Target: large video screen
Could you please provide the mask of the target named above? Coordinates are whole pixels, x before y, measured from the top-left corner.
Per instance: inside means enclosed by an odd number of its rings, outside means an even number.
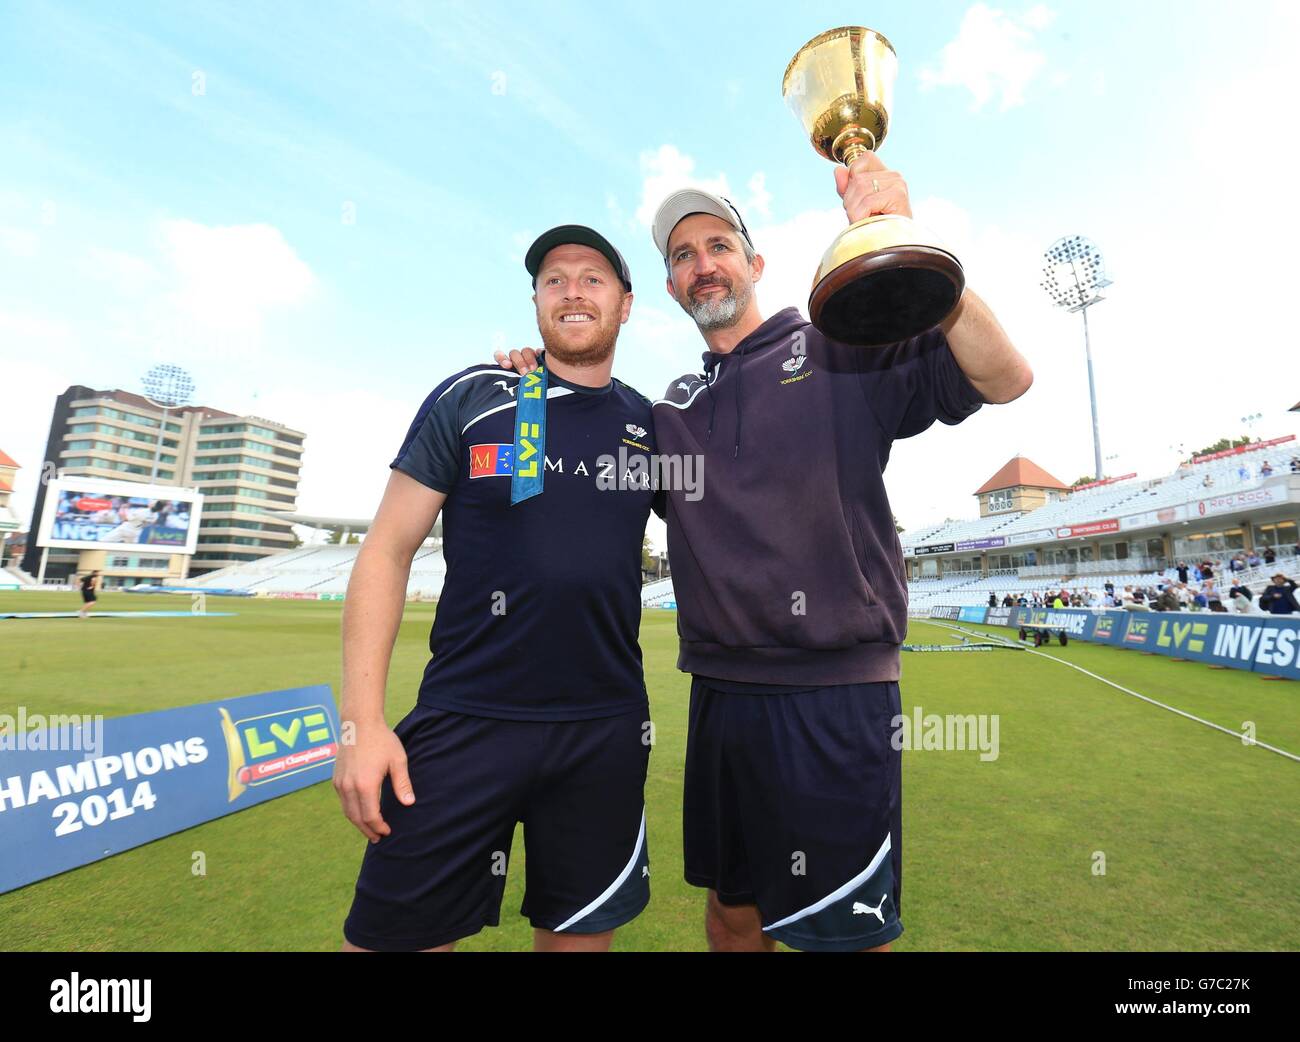
[[[174,486],[163,486],[81,477],[66,476],[52,481],[48,487],[37,537],[37,545],[54,548],[87,549],[122,549],[126,547],[189,554],[195,553],[203,495],[196,490]]]

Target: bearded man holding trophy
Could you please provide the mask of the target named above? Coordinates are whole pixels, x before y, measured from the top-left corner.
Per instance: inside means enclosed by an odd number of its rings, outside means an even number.
[[[813,281],[808,321],[793,307],[763,319],[753,293],[765,265],[736,206],[722,197],[692,188],[674,192],[661,204],[653,224],[653,238],[665,261],[667,291],[694,320],[707,345],[703,371],[675,379],[652,410],[659,453],[702,460],[703,495],[692,498],[668,487],[668,545],[678,611],[679,669],[693,674],[683,803],[685,879],[707,890],[706,930],[711,950],[773,950],[777,940],[802,951],[885,951],[901,933],[901,841],[900,648],[907,626],[907,575],[882,475],[894,440],[965,419],[983,405],[1013,401],[1032,385],[1032,372],[985,304],[967,287],[958,258],[913,222],[906,181],[875,154],[886,137],[897,60],[890,42],[869,28],[844,27],[821,34],[798,51],[786,71],[782,90],[818,153],[837,163],[835,183],[850,224],[827,250]],[[529,370],[534,360],[526,349],[502,363]]]

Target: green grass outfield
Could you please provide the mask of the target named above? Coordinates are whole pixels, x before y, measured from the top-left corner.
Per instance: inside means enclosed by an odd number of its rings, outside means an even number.
[[[1056,662],[1021,651],[904,655],[904,712],[998,714],[1000,755],[982,763],[977,751],[915,751],[904,753],[904,933],[897,950],[1060,949],[1112,950],[1300,949],[1300,764],[1138,701]],[[334,790],[326,782],[0,897],[0,950],[332,950],[338,947],[365,841],[342,816]],[[209,610],[238,612],[232,619],[0,620],[0,711],[121,715],[316,682],[339,685],[339,603],[208,598]],[[648,910],[615,936],[617,950],[702,950],[703,893],[682,881],[680,808],[689,680],[676,671],[675,614],[647,610],[641,632],[657,740],[646,793],[654,894]],[[1077,642],[1042,650],[1233,730],[1254,720],[1258,739],[1300,754],[1300,685]],[[407,607],[389,686],[388,719],[394,724],[410,709],[425,661],[432,606]],[[522,894],[522,837],[516,834],[501,925],[460,943],[463,950],[527,949],[532,930],[517,914]],[[0,593],[0,612],[75,609],[78,595]],[[105,611],[185,608],[186,600],[107,593],[99,604]],[[948,643],[957,636],[930,623],[913,623],[909,642]],[[191,853],[206,853],[207,876],[191,876]],[[1105,854],[1106,875],[1091,871],[1096,850]]]

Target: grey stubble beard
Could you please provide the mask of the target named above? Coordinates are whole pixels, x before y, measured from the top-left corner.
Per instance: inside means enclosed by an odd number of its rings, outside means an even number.
[[[733,287],[729,288],[727,294],[721,299],[696,300],[687,304],[686,309],[702,332],[710,332],[727,328],[734,325],[747,308],[751,297],[751,291],[746,287],[738,296]]]

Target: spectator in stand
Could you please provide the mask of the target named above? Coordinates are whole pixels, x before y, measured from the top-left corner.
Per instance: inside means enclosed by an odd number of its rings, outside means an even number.
[[[1214,569],[1212,563],[1208,560],[1204,560],[1199,567],[1202,582],[1214,578]]]
[[[1062,598],[1061,594],[1058,593],[1054,598],[1052,602],[1052,607],[1056,609],[1064,608],[1066,605]]]
[[[996,608],[998,605],[998,603],[995,592],[991,591],[989,595],[988,606],[990,608]]]
[[[1290,461],[1290,470],[1292,474],[1300,473],[1300,456],[1293,456]]]
[[[1192,601],[1188,608],[1192,611],[1202,611],[1208,609],[1208,599],[1203,589],[1198,589],[1192,593]]]
[[[1271,565],[1275,563],[1276,557],[1276,553],[1274,549],[1271,545],[1266,545],[1263,552],[1263,562],[1267,565]]]
[[[1268,460],[1264,460],[1260,469],[1260,475],[1263,477],[1270,477],[1274,472]]]
[[[1244,462],[1239,465],[1237,472],[1238,481],[1245,482],[1249,482],[1252,476],[1249,468]]]
[[[1188,576],[1189,572],[1188,565],[1183,561],[1179,561],[1176,568],[1178,576],[1179,582],[1184,583],[1188,582]]]
[[[1171,584],[1166,584],[1157,599],[1155,607],[1160,611],[1180,611],[1181,605],[1174,588]]]
[[[1226,612],[1227,610],[1222,601],[1221,595],[1215,586],[1214,582],[1211,580],[1206,582],[1203,592],[1204,592],[1209,610],[1219,612]]]
[[[1247,566],[1252,569],[1257,567],[1263,562],[1256,551],[1252,549],[1247,559]]]
[[[1019,597],[1017,602],[1018,606],[1023,607],[1029,607],[1029,602],[1025,595],[1022,592]]]
[[[1240,572],[1245,570],[1246,566],[1245,558],[1243,552],[1238,552],[1228,561],[1228,567],[1231,572]]]
[[[1115,597],[1112,589],[1108,589],[1103,598],[1103,606],[1107,608],[1113,608],[1119,605]]]
[[[1202,483],[1203,487],[1209,488],[1213,486],[1214,482],[1213,478],[1211,474],[1207,473],[1204,478]]]
[[[1191,610],[1193,599],[1191,588],[1186,584],[1180,584],[1176,592],[1180,603],[1180,610]]]
[[[1007,608],[1016,606],[1011,594],[1009,593],[1002,599],[1002,607]],[[1023,602],[1023,596],[1022,598],[1022,604]]]
[[[1281,573],[1273,575],[1271,584],[1260,594],[1259,605],[1261,610],[1274,614],[1294,614],[1300,611],[1300,603],[1297,599],[1297,584]]]
[[[1230,589],[1230,599],[1236,612],[1246,614],[1250,612],[1252,607],[1253,597],[1248,587],[1236,582]]]

